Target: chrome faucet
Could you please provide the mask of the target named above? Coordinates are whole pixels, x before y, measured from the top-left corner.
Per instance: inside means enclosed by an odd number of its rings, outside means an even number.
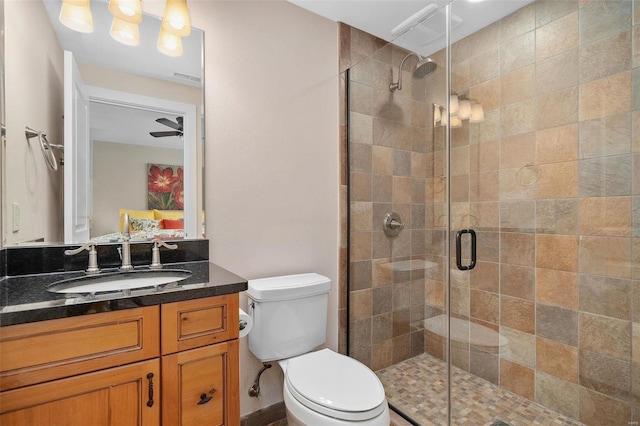
[[[133,269],[131,262],[130,241],[130,221],[128,213],[124,213],[123,218],[123,234],[122,251],[121,255],[122,263],[120,270],[125,271]]]

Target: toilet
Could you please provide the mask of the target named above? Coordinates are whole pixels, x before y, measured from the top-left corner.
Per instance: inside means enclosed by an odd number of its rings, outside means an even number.
[[[253,320],[253,327],[248,336],[249,350],[263,362],[277,361],[284,372],[283,396],[289,425],[322,426],[344,426],[356,424],[360,426],[388,426],[390,422],[389,410],[382,384],[373,371],[358,361],[328,349],[314,350],[325,343],[328,299],[331,282],[330,278],[314,273],[301,274],[250,280],[248,284],[249,312]]]

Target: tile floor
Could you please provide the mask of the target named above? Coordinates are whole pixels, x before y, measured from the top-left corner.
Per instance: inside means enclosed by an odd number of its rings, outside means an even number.
[[[452,397],[452,425],[490,425],[499,419],[511,426],[530,425],[582,425],[582,423],[559,414],[531,401],[500,388],[463,370],[454,367],[452,371],[453,392]],[[446,425],[446,391],[447,387],[445,363],[427,354],[423,354],[376,372],[384,384],[389,402],[424,426],[439,425]]]

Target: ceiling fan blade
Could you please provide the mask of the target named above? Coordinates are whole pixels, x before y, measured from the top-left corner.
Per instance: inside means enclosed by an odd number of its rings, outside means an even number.
[[[177,123],[170,120],[166,118],[159,118],[154,121],[167,126],[177,130],[182,130],[182,126],[181,123]]]
[[[183,128],[183,118],[182,116],[178,116],[176,119],[176,120],[180,126],[181,131]]]
[[[162,131],[160,132],[149,132],[151,136],[158,137],[177,136],[181,136],[182,134],[182,132],[178,131]]]

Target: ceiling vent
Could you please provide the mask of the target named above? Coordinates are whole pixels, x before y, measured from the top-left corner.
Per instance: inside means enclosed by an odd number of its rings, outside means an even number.
[[[401,39],[403,45],[407,45],[419,47],[428,45],[432,43],[436,40],[445,37],[446,29],[446,12],[444,8],[440,9],[437,5],[432,4],[417,12],[397,26],[391,32],[392,35]],[[452,31],[463,23],[463,19],[451,12],[451,29]]]
[[[173,75],[174,77],[175,78],[185,80],[193,82],[201,83],[202,79],[199,77],[197,77],[181,73],[176,72],[175,71]]]

